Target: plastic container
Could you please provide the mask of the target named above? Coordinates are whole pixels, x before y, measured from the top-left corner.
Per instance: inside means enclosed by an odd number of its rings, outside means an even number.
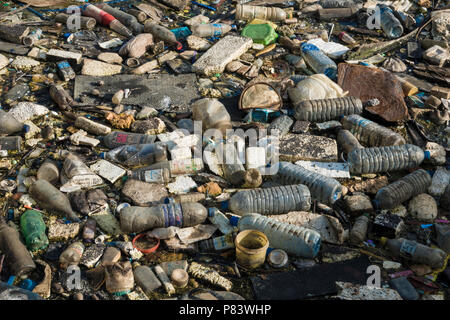
[[[352,133],[348,130],[343,129],[345,130],[339,130],[338,134],[337,135],[337,139],[336,139],[338,144],[344,151],[347,154],[354,150],[355,149],[362,149],[363,147]]]
[[[378,190],[373,202],[376,209],[390,209],[394,208],[400,204],[417,195],[426,192],[431,184],[431,177],[425,170],[419,169]]]
[[[27,247],[30,251],[35,251],[46,248],[48,246],[49,242],[45,232],[46,230],[46,225],[44,221],[41,213],[35,210],[27,210],[21,215],[20,220],[20,224],[22,235],[24,236]]]
[[[0,135],[9,135],[18,132],[22,131],[24,128],[24,124],[18,121],[10,114],[2,110],[0,110]]]
[[[360,114],[363,110],[363,106],[360,99],[353,97],[341,97],[343,98],[322,99],[301,101],[294,106],[294,116],[297,120],[308,121],[321,122],[338,119],[340,116],[347,115]]]
[[[393,12],[389,7],[382,5],[378,5],[378,7],[380,11],[380,20],[381,28],[384,32],[388,38],[399,38],[403,33],[403,27],[401,23],[395,16]]]
[[[0,150],[15,150],[19,151],[21,150],[22,138],[19,136],[11,136],[7,137],[0,137]]]
[[[428,193],[434,197],[439,198],[445,191],[450,181],[450,176],[447,170],[443,167],[437,167],[437,168],[432,178],[432,182],[431,185],[428,190]]]
[[[205,131],[212,128],[220,130],[225,135],[226,130],[232,128],[230,115],[223,104],[216,99],[209,98],[205,98],[196,101],[192,106],[193,120],[196,121],[202,121],[203,131]]]
[[[341,122],[344,128],[350,131],[359,141],[367,146],[372,147],[385,146],[398,145],[402,145],[406,143],[405,139],[399,134],[393,131],[374,122],[364,118],[356,114],[351,114],[353,115],[346,116],[341,119]]]
[[[312,44],[308,43],[303,43],[300,47],[301,53],[307,65],[315,72],[324,74],[331,79],[335,79],[337,74],[337,67],[336,63],[327,56],[316,46]]]
[[[414,168],[421,164],[425,157],[427,156],[421,148],[417,146],[408,144],[397,146],[388,146],[357,149],[354,150],[348,154],[348,161],[350,173],[355,174],[360,174],[384,172],[396,171],[410,169]]]
[[[208,211],[208,219],[213,225],[217,226],[220,231],[221,232],[226,235],[232,233],[235,229],[230,223],[228,218],[221,212],[216,208],[209,208]]]
[[[232,30],[232,26],[225,24],[198,24],[191,27],[191,29],[193,34],[199,37],[219,37],[227,33],[231,30]]]
[[[269,134],[273,135],[275,132],[277,129],[279,137],[280,136],[282,136],[288,133],[290,129],[294,122],[291,117],[290,117],[286,115],[281,115],[281,116],[275,119],[269,126],[267,130]]]
[[[235,144],[228,143],[226,144],[222,144],[223,148],[223,157],[222,161],[223,177],[229,182],[234,185],[241,185],[244,181],[245,169],[239,155],[240,150],[236,150]]]
[[[125,145],[114,149],[107,152],[100,153],[100,158],[116,162],[126,166],[138,166],[149,165],[161,161],[167,161],[167,152],[165,144],[159,143],[152,144],[147,144]]]
[[[34,45],[36,41],[38,41],[42,36],[42,30],[38,28],[39,29],[34,30],[27,36],[23,38],[23,44],[26,46],[30,47]]]
[[[235,241],[236,253],[236,262],[240,265],[244,267],[252,269],[257,268],[263,264],[265,260],[267,250],[269,246],[269,240],[265,234],[257,230],[246,230],[240,232],[236,237]]]
[[[78,241],[73,243],[66,248],[61,254],[59,258],[59,262],[62,268],[66,268],[71,265],[78,265],[83,255],[85,248],[85,246],[81,243],[83,242]]]
[[[229,201],[229,207],[232,212],[239,215],[256,212],[263,215],[278,214],[282,214],[294,211],[308,211],[311,206],[311,196],[308,188],[304,185],[299,184],[297,185],[293,185],[240,191],[233,195]]]
[[[257,230],[264,233],[267,237],[271,246],[271,247],[283,250],[290,254],[306,258],[314,258],[320,250],[321,238],[319,232],[302,227],[278,221],[265,216],[253,213],[254,214],[247,214],[240,218],[237,224],[240,231],[247,230]],[[231,224],[236,224],[235,218],[233,219]]]
[[[139,144],[149,144],[154,143],[156,139],[156,135],[150,135],[134,133],[122,132],[118,131],[114,131],[105,136],[100,137],[104,146],[108,148],[114,148],[119,147],[124,145]]]
[[[275,175],[275,180],[285,184],[302,184],[308,186],[312,199],[328,205],[332,204],[342,196],[342,185],[337,180],[308,170],[300,166],[287,162],[279,162],[279,168]]]
[[[264,45],[268,45],[274,43],[278,37],[278,35],[270,24],[249,24],[242,30],[241,35],[252,39],[254,43],[259,43]]]
[[[274,249],[269,252],[267,256],[267,260],[270,266],[271,266],[275,268],[282,268],[286,266],[288,262],[288,257],[287,253],[283,250],[279,249]]]
[[[269,7],[257,6],[245,5],[237,4],[236,7],[236,20],[247,20],[260,19],[272,21],[283,21],[287,18],[287,14],[283,9],[274,7]]]

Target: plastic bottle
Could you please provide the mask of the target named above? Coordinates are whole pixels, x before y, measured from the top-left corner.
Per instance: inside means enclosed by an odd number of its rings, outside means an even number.
[[[345,32],[340,32],[338,36],[341,41],[347,44],[351,45],[356,43],[356,40],[347,33]]]
[[[101,139],[103,145],[108,148],[114,148],[119,147],[124,145],[141,144],[149,144],[154,143],[156,139],[156,135],[148,135],[144,134],[132,133],[118,131],[114,131],[103,137],[96,137]]]
[[[225,34],[231,30],[232,26],[225,24],[198,24],[191,27],[192,33],[197,36],[206,38],[209,37],[219,37]]]
[[[386,146],[397,145],[402,145],[406,143],[405,139],[399,134],[393,131],[374,122],[364,118],[356,114],[351,114],[353,115],[346,116],[341,119],[341,122],[344,128],[348,130],[361,142],[366,145],[370,147]]]
[[[30,47],[34,45],[34,43],[40,39],[42,35],[42,30],[38,28],[38,29],[32,31],[31,33],[22,39],[24,45]]]
[[[223,170],[223,177],[233,185],[241,185],[244,181],[245,169],[239,157],[239,152],[240,151],[236,150],[235,144],[229,143],[225,144],[221,144],[223,152],[222,168]]]
[[[367,214],[363,214],[356,219],[354,224],[353,227],[350,232],[349,237],[350,242],[354,244],[358,244],[364,241],[366,237],[368,228],[369,221],[369,215]]]
[[[66,218],[74,222],[80,222],[80,220],[72,209],[70,203],[69,199],[49,182],[45,180],[38,180],[33,183],[29,189],[29,193],[32,197],[43,208],[52,212],[64,214]]]
[[[337,180],[308,170],[300,166],[287,162],[279,162],[279,167],[277,173],[276,171],[275,179],[284,184],[301,184],[306,185],[309,189],[311,194],[311,198],[327,205],[332,204],[342,196],[342,185]]]
[[[178,203],[193,202],[197,202],[202,201],[206,199],[206,197],[204,193],[194,192],[193,193],[181,194],[174,197],[174,202]]]
[[[345,130],[339,130],[338,134],[337,135],[337,139],[336,139],[338,144],[344,151],[347,154],[354,150],[355,149],[362,149],[363,147],[352,133],[348,130],[343,129]]]
[[[441,268],[444,264],[447,256],[443,250],[439,249],[434,249],[416,242],[402,238],[394,239],[389,239],[382,237],[381,240],[381,244],[386,246],[387,248],[394,257],[403,258],[411,262],[428,265],[433,268],[437,269]]]
[[[299,184],[297,185],[282,186],[276,187],[240,191],[233,195],[229,201],[229,207],[232,212],[239,215],[256,212],[263,215],[278,214],[282,214],[294,211],[309,211],[311,204],[311,196],[308,188],[304,185]]]
[[[59,262],[62,268],[66,268],[70,265],[78,265],[83,255],[85,248],[86,247],[82,244],[83,243],[79,241],[71,244],[62,252],[59,258]]]
[[[22,138],[19,136],[11,136],[7,137],[0,137],[0,150],[16,150],[20,151],[21,150]]]
[[[228,234],[233,232],[234,231],[234,227],[230,224],[229,220],[225,215],[216,208],[209,208],[208,211],[208,219],[213,225],[217,226],[220,231],[224,234]]]
[[[173,46],[178,50],[182,50],[182,44],[178,41],[177,40],[175,34],[168,29],[162,26],[161,26],[154,22],[147,22],[144,27],[144,31],[147,33],[151,33],[156,38],[163,41],[166,45]]]
[[[145,294],[149,295],[155,290],[162,286],[161,282],[153,272],[150,267],[141,265],[137,262],[133,262],[133,269],[134,267],[133,273],[136,284],[142,289]]]
[[[234,240],[237,234],[236,232],[233,232],[222,236],[204,240],[198,242],[198,247],[200,252],[203,253],[214,252],[218,252],[230,249],[235,247]]]
[[[432,182],[431,185],[428,190],[428,193],[433,196],[439,198],[445,191],[445,190],[449,184],[450,180],[450,176],[447,170],[443,167],[437,167],[437,168],[432,178]]]
[[[363,110],[363,106],[360,99],[353,97],[341,97],[343,98],[322,99],[301,101],[294,106],[294,117],[298,120],[307,121],[322,122],[337,119],[341,116],[346,115],[360,114]]]
[[[25,246],[20,240],[19,232],[15,229],[6,224],[5,218],[0,217],[0,250],[5,256],[5,260],[8,264],[12,274],[16,276],[21,276],[35,269],[36,266],[29,252]]]
[[[132,171],[128,171],[127,174],[130,178],[142,181],[149,183],[166,183],[170,181],[170,173],[169,169],[165,168],[161,168],[163,169],[144,170]]]
[[[78,18],[80,22],[80,26],[82,29],[86,29],[91,30],[96,26],[96,21],[95,19],[91,17],[86,17],[80,16],[76,18]],[[55,16],[55,20],[56,22],[65,23],[67,28],[70,30],[75,28],[75,24],[66,24],[69,19],[70,15],[64,13],[60,13]]]
[[[288,133],[290,129],[294,122],[289,116],[285,115],[281,115],[281,116],[277,118],[269,125],[268,130],[269,134],[273,135],[275,132],[275,130],[279,130],[278,131],[279,136],[282,136]]]
[[[87,243],[91,243],[94,242],[96,230],[96,226],[97,224],[95,220],[91,218],[88,218],[85,223],[82,234],[83,241]]]
[[[99,153],[101,158],[119,163],[123,165],[130,166],[139,166],[152,164],[155,162],[163,161],[167,160],[167,154],[166,145],[159,143],[152,144],[147,144],[125,145],[106,152]]]
[[[42,165],[39,168],[37,172],[37,179],[40,180],[45,180],[49,182],[54,185],[59,181],[59,169],[56,163],[50,159],[46,159]]]
[[[399,38],[403,33],[403,27],[401,23],[395,16],[392,10],[388,7],[384,5],[378,5],[378,6],[380,13],[380,19],[381,29],[383,30],[387,37],[392,38]]]
[[[9,135],[18,132],[22,131],[24,128],[24,124],[16,120],[12,115],[8,113],[3,110],[0,110],[0,135]]]
[[[425,170],[419,169],[382,188],[378,190],[373,202],[376,209],[391,209],[411,198],[419,194],[426,192],[431,184],[431,177]]]
[[[131,31],[110,14],[91,4],[85,4],[81,10],[83,15],[94,18],[100,24],[104,26],[108,26],[112,30],[124,36],[129,37],[133,35]]]
[[[205,131],[208,129],[213,128],[221,130],[222,134],[225,134],[226,130],[232,128],[230,115],[223,104],[219,100],[211,98],[204,98],[196,101],[192,106],[193,121],[202,121],[203,131]]]
[[[324,8],[352,8],[356,6],[358,4],[354,1],[352,0],[322,0],[318,3]]]
[[[2,282],[0,282],[0,300],[19,300],[23,301],[28,300],[44,300],[41,296],[31,291]]]
[[[192,158],[190,159],[184,159],[165,161],[158,162],[146,167],[141,168],[135,171],[143,171],[150,170],[161,169],[168,168],[171,176],[181,175],[188,174],[195,174],[195,173],[203,170],[204,166],[203,162],[201,158]]]
[[[143,32],[144,26],[137,21],[136,17],[121,10],[116,8],[114,8],[104,3],[100,3],[102,4],[96,4],[97,7],[108,13],[113,16],[118,20],[125,26],[135,34],[139,34]]]
[[[337,74],[337,67],[336,63],[327,56],[316,46],[312,44],[308,43],[303,43],[300,47],[302,56],[309,67],[315,72],[324,74],[331,79],[335,79]]]
[[[170,226],[185,227],[195,226],[204,222],[207,217],[207,209],[202,205],[198,203],[170,203],[168,204],[163,204],[151,207],[141,207],[131,206],[122,209],[120,213],[121,230],[127,233],[136,233],[159,227],[164,227],[166,228]]]
[[[273,21],[283,21],[287,18],[287,14],[284,10],[280,8],[270,7],[257,6],[245,5],[238,4],[236,7],[236,15],[235,13],[236,20],[248,20],[259,19]]]
[[[281,249],[287,252],[287,253],[306,258],[314,258],[320,250],[321,238],[318,232],[299,226],[281,222],[259,214],[253,213],[251,214],[247,214],[240,218],[237,223],[236,219],[230,220],[233,225],[238,225],[239,231],[248,230],[257,230],[265,234],[269,240],[270,246],[274,248]]]
[[[427,155],[419,146],[408,144],[397,146],[388,146],[357,149],[354,150],[348,154],[348,161],[350,173],[355,174],[360,174],[384,172],[396,171],[414,168],[421,164],[424,159]]]
[[[46,228],[46,224],[44,223],[43,218],[41,213],[35,210],[27,210],[21,215],[20,220],[21,231],[23,236],[24,236],[27,247],[30,251],[36,251],[44,248],[48,246],[49,242],[45,232]]]

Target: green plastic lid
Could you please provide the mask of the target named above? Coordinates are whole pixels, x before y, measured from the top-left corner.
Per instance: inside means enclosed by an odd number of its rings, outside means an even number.
[[[243,36],[251,38],[253,42],[262,44],[266,45],[274,43],[278,37],[278,35],[270,24],[248,24],[243,30],[241,34]]]

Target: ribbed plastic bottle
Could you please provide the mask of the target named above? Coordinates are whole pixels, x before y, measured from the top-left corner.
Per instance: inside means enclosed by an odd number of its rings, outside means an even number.
[[[168,204],[163,204],[151,207],[141,207],[131,206],[122,209],[120,213],[121,230],[127,233],[133,233],[142,232],[151,229],[161,227],[166,228],[170,226],[183,227],[188,227],[197,225],[203,223],[207,217],[207,209],[202,205],[198,203],[170,203]]]
[[[358,244],[364,241],[366,237],[368,228],[369,220],[370,222],[369,215],[367,214],[363,214],[356,219],[354,224],[353,227],[350,232],[349,237],[350,242],[354,244]]]
[[[135,171],[142,171],[159,169],[168,168],[171,176],[189,174],[194,174],[197,172],[202,171],[204,167],[203,160],[200,158],[193,158],[189,159],[184,159],[165,161],[158,162],[146,167],[141,168]]]
[[[400,204],[417,195],[426,192],[431,184],[431,177],[425,170],[419,169],[380,189],[378,191],[373,201],[375,209],[390,209],[394,208]]]
[[[431,248],[414,241],[409,240],[402,238],[394,239],[390,239],[382,238],[381,241],[382,245],[385,245],[390,252],[394,257],[403,258],[410,261],[415,263],[424,264],[436,269],[442,268],[445,262],[447,255],[443,250],[439,249]]]
[[[45,180],[49,182],[54,185],[59,181],[59,169],[56,163],[50,159],[46,159],[42,165],[39,168],[37,172],[37,179],[40,180]]]
[[[407,144],[398,146],[388,146],[357,149],[348,154],[348,159],[349,169],[352,174],[362,174],[384,172],[396,171],[414,168],[421,164],[425,157],[430,156],[418,146]]]
[[[173,46],[178,50],[182,50],[182,44],[178,41],[177,40],[175,34],[168,29],[162,26],[161,26],[154,22],[147,22],[144,26],[144,30],[146,33],[150,33],[156,38],[163,41],[166,45]]]
[[[362,149],[363,147],[352,133],[348,130],[342,129],[344,130],[339,130],[338,134],[337,135],[337,139],[336,139],[339,146],[343,149],[346,154],[348,154],[355,149]]]
[[[237,223],[236,219],[231,219],[232,225],[238,225],[239,231],[248,230],[257,230],[265,234],[269,240],[270,245],[271,247],[281,249],[290,254],[306,258],[314,258],[320,250],[321,241],[321,237],[319,233],[313,230],[291,224],[281,222],[259,214],[253,213],[251,214],[247,214],[240,218]]]
[[[70,265],[78,265],[83,255],[85,248],[85,247],[81,241],[79,241],[71,244],[62,252],[59,258],[59,262],[62,268],[66,268]]]
[[[24,124],[20,122],[10,114],[4,111],[5,110],[0,110],[0,135],[9,135],[18,132],[22,131],[24,128]]]
[[[403,33],[403,27],[401,23],[395,16],[392,10],[388,7],[384,5],[378,5],[377,7],[379,8],[380,14],[380,19],[381,29],[383,30],[387,37],[392,38],[399,38]]]
[[[103,145],[108,148],[116,148],[124,145],[141,144],[150,144],[154,143],[156,139],[156,135],[148,135],[144,134],[132,133],[118,131],[114,131],[105,136],[97,137],[97,139],[101,139]]]
[[[230,223],[229,219],[221,212],[216,208],[209,208],[208,211],[208,219],[213,225],[217,226],[220,231],[224,234],[228,234],[233,232],[234,228]]]
[[[332,204],[342,196],[342,185],[337,180],[308,170],[300,166],[287,162],[279,162],[279,168],[275,175],[275,180],[285,184],[302,184],[308,186],[312,199],[328,205]]]
[[[340,98],[307,100],[299,102],[294,108],[294,117],[298,120],[307,121],[322,122],[337,119],[341,116],[346,115],[361,114],[363,110],[363,106],[360,99],[353,97],[344,97]]]
[[[225,134],[227,129],[231,129],[232,128],[230,115],[223,104],[219,100],[211,98],[204,98],[196,101],[192,106],[192,111],[193,115],[192,117],[194,121],[202,121],[203,131],[213,128],[221,130],[222,134]]]
[[[316,46],[312,44],[308,43],[303,43],[300,47],[302,56],[308,66],[315,72],[320,74],[324,74],[331,79],[335,79],[337,74],[337,67],[336,63],[327,56]]]
[[[236,15],[235,13],[236,20],[248,20],[259,19],[273,21],[284,21],[287,16],[286,12],[282,8],[269,7],[257,6],[245,5],[238,4],[236,7]]]
[[[389,129],[374,122],[364,118],[356,114],[351,114],[353,115],[346,116],[341,119],[341,122],[344,128],[348,130],[362,143],[369,147],[389,146],[394,145],[402,145],[406,143],[405,139],[399,134]]]
[[[149,165],[161,161],[167,161],[167,149],[165,145],[161,143],[156,143],[152,144],[147,144],[125,145],[114,149],[107,152],[100,153],[100,158],[116,162],[126,166],[136,166]]]
[[[149,183],[166,183],[170,181],[170,173],[169,169],[165,168],[161,168],[163,169],[142,170],[130,171],[127,172],[128,177],[132,178],[133,179],[143,181]]]
[[[269,125],[268,129],[268,133],[272,135],[274,134],[276,129],[278,132],[279,136],[282,136],[288,133],[290,129],[294,122],[291,117],[290,117],[286,115],[281,115],[281,116],[277,118]]]
[[[44,248],[48,246],[49,242],[45,232],[46,230],[46,225],[44,221],[41,213],[35,210],[27,210],[21,215],[20,220],[20,224],[22,235],[24,236],[27,247],[30,251],[36,251]]]
[[[229,201],[229,207],[232,212],[239,215],[256,212],[263,215],[278,214],[282,214],[294,211],[308,211],[311,206],[311,197],[309,189],[304,185],[299,184],[297,185],[292,185],[240,191],[233,195]]]
[[[229,32],[232,28],[233,27],[227,24],[214,24],[210,23],[212,24],[200,24],[192,26],[191,29],[193,34],[199,37],[219,37]]]
[[[428,193],[434,197],[438,198],[442,195],[449,184],[450,180],[450,176],[447,170],[443,167],[437,167],[437,168],[432,178],[432,181],[431,185],[428,190]]]
[[[119,21],[133,32],[133,34],[139,34],[143,32],[144,26],[137,21],[136,17],[121,10],[116,8],[114,8],[104,3],[100,3],[102,4],[96,4],[96,6],[115,17]]]
[[[131,31],[127,28],[118,20],[110,14],[91,4],[85,4],[81,10],[83,15],[94,18],[100,24],[104,26],[108,26],[112,30],[124,36],[129,37],[133,35]]]
[[[198,242],[198,247],[200,252],[203,253],[214,252],[218,252],[230,249],[235,247],[234,240],[237,236],[237,232],[233,232],[222,236],[204,240]]]

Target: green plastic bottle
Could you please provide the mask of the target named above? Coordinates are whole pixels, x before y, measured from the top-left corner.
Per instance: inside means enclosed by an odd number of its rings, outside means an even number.
[[[49,242],[45,232],[46,230],[46,226],[43,220],[41,213],[35,210],[28,210],[21,215],[20,221],[21,231],[23,236],[24,236],[27,247],[30,251],[36,251],[44,248],[48,246]]]
[[[278,35],[270,24],[248,24],[243,30],[241,34],[243,36],[251,38],[253,42],[262,44],[266,45],[274,43],[278,37]]]

